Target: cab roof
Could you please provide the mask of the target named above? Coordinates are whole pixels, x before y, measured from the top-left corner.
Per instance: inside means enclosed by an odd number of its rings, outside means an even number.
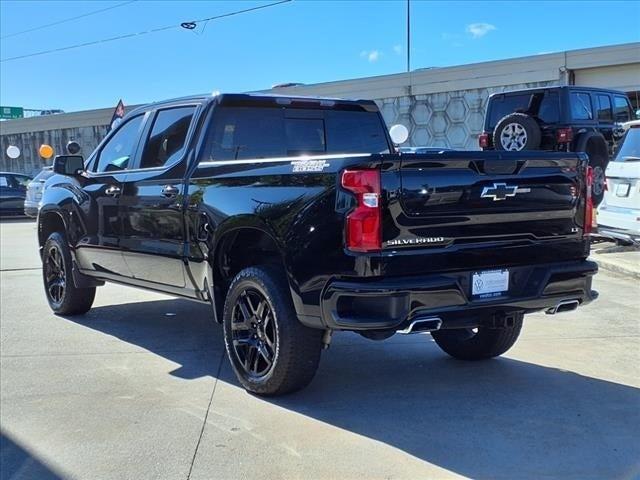
[[[304,96],[258,93],[226,93],[210,95],[197,95],[182,97],[160,101],[141,106],[130,112],[127,116],[160,108],[186,104],[201,103],[205,104],[214,103],[225,106],[250,106],[261,107],[278,106],[296,108],[330,108],[340,110],[361,110],[371,112],[377,112],[378,108],[374,100],[353,100],[325,97]]]

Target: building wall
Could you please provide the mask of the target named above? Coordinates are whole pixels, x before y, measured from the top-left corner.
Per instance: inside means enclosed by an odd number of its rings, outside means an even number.
[[[409,129],[410,135],[405,146],[431,146],[470,150],[479,150],[477,138],[482,131],[488,96],[496,92],[524,88],[531,88],[558,84],[553,81],[542,82],[526,83],[499,87],[462,90],[438,93],[376,99],[378,105],[388,126],[395,124],[403,124]]]
[[[107,133],[108,125],[93,126],[78,127],[32,132],[8,134],[0,136],[0,150],[2,154],[0,162],[0,171],[10,171],[34,175],[46,165],[51,165],[52,159],[45,161],[37,153],[41,144],[49,144],[54,148],[55,154],[66,154],[66,144],[73,139],[81,145],[81,152],[85,157],[89,155]],[[6,150],[9,145],[18,145],[22,153],[18,159],[10,159],[6,154]]]
[[[588,85],[617,89],[627,92],[640,90],[640,43],[625,44],[546,54],[496,61],[450,67],[421,69],[406,73],[324,83],[271,89],[273,93],[351,98],[373,99],[378,104],[388,125],[399,123],[409,127],[410,136],[406,146],[433,146],[470,149],[478,149],[477,136],[481,133],[488,96],[492,93],[518,89],[567,84]]]

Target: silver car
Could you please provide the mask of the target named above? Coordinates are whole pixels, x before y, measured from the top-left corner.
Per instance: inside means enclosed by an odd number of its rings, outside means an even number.
[[[606,169],[607,187],[603,201],[599,207],[597,215],[598,231],[599,235],[616,240],[620,243],[640,245],[640,119],[623,124],[626,132],[616,154]]]
[[[24,214],[30,217],[37,217],[44,187],[46,180],[53,175],[52,167],[45,167],[27,185],[26,198],[24,202]]]

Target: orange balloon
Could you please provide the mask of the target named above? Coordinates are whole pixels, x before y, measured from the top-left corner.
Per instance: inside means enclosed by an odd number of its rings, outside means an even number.
[[[54,150],[50,145],[46,144],[42,144],[39,149],[39,155],[44,159],[50,159],[54,154]]]

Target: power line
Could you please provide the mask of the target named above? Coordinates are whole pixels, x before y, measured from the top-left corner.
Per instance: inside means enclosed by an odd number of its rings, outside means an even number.
[[[134,33],[126,34],[99,40],[92,41],[33,53],[12,57],[0,59],[0,63],[6,62],[53,53],[73,49],[111,42],[114,41],[168,30],[176,28],[184,28],[190,30],[194,28],[191,26],[201,22],[206,22],[237,15],[274,6],[293,1],[291,0],[281,0],[268,4],[259,6],[218,15],[202,19],[185,22],[177,25],[171,25]]]
[[[0,37],[0,39],[4,39],[16,36],[46,28],[75,20],[93,15],[114,9],[136,2],[138,0],[130,0],[125,2],[124,2],[108,7],[65,19],[54,22],[25,30],[13,33]]]

